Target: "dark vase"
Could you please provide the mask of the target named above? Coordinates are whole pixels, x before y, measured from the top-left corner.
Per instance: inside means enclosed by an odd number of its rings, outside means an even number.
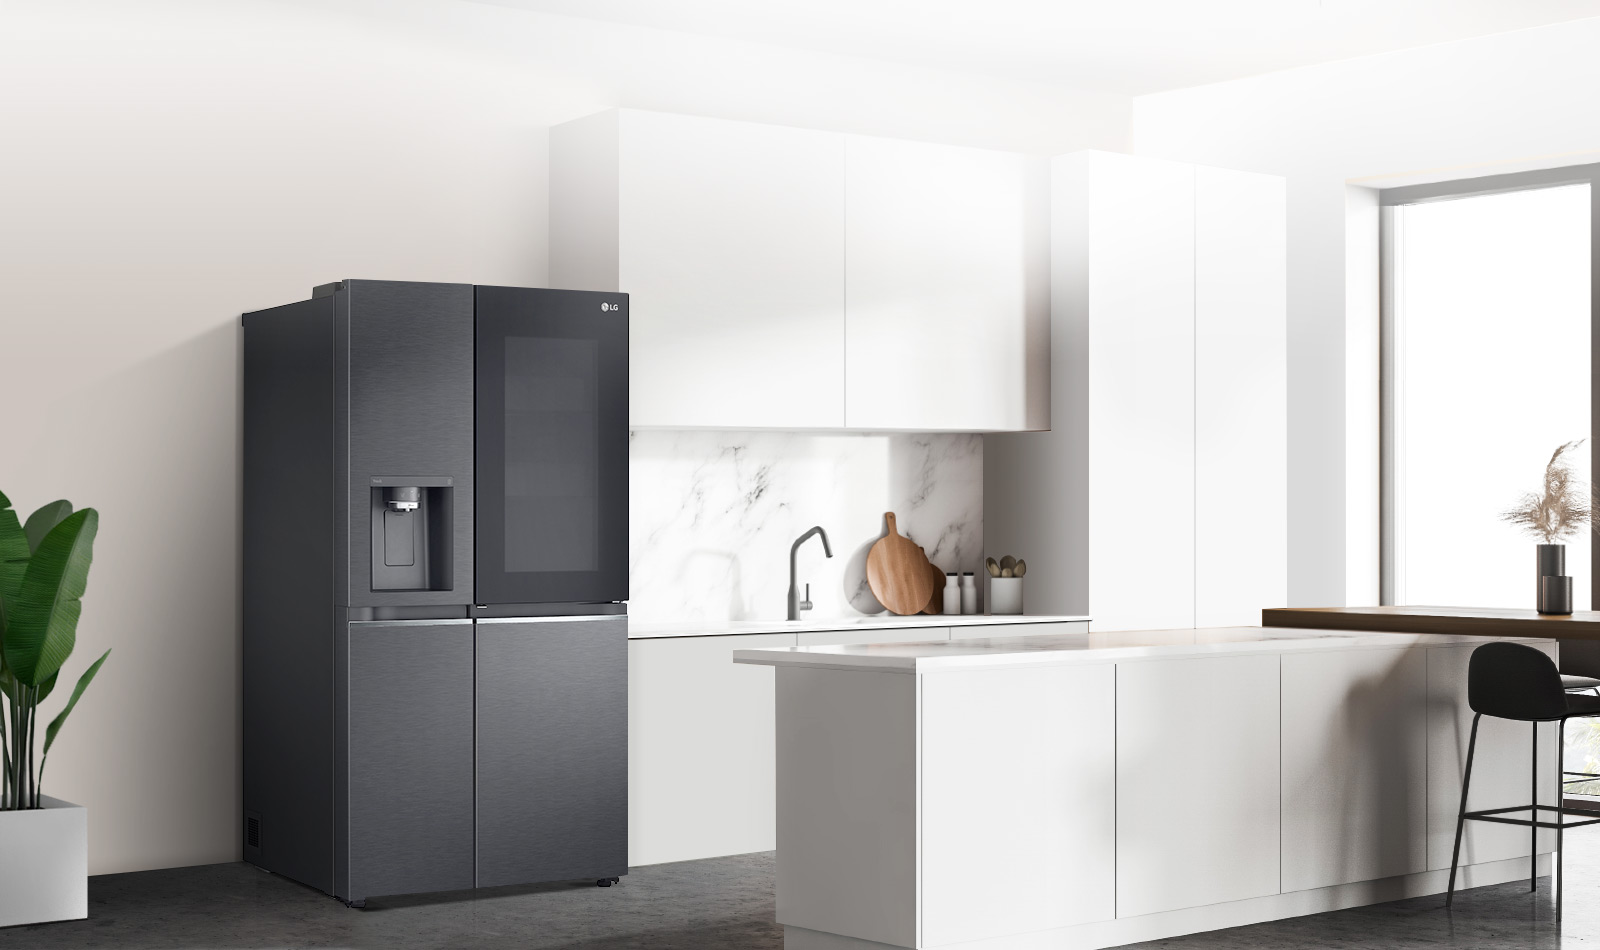
[[[1541,597],[1538,610],[1541,614],[1556,615],[1569,615],[1573,613],[1572,576],[1546,576],[1541,579]]]
[[[1546,585],[1543,578],[1565,576],[1565,544],[1537,544],[1536,549],[1536,608],[1540,613],[1555,614],[1570,614],[1572,610],[1571,604],[1570,583],[1566,588],[1566,596],[1561,596],[1562,585],[1556,584]]]

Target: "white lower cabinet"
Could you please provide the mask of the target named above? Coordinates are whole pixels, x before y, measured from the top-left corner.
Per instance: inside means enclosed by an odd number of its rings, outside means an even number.
[[[1112,919],[1115,912],[1115,731],[1111,715],[1116,688],[1116,667],[1110,663],[1033,669],[954,672],[922,676],[921,717],[921,788],[922,946],[934,947],[1008,934],[1019,934]]]
[[[1289,892],[1426,871],[1427,755],[1427,648],[1418,648],[1330,651],[1283,655],[1281,662],[1282,726],[1282,890]]]
[[[1118,665],[1116,696],[1116,913],[1119,918],[1271,895],[1279,892],[1279,657],[1271,654],[1130,662]]]
[[[796,645],[794,633],[638,639],[629,642],[629,863],[633,866],[771,850],[776,844],[775,809],[774,680],[772,668],[733,664],[732,651]]]

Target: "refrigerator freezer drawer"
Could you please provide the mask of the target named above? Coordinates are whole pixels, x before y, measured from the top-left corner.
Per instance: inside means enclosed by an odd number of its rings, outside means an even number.
[[[433,624],[415,623],[353,623],[349,625],[349,719],[348,890],[338,896],[357,901],[371,896],[471,888],[473,884],[473,625],[464,622]]]
[[[557,880],[621,876],[627,869],[627,622],[625,617],[477,623],[477,886],[482,887]]]

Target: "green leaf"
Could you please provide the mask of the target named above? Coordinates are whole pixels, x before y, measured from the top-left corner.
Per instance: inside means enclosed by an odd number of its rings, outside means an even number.
[[[58,500],[41,507],[28,517],[24,526],[24,530],[31,554],[38,549],[39,545],[50,530],[71,514],[73,510],[71,503],[65,500]]]
[[[109,656],[111,651],[109,648],[80,678],[63,710],[51,721],[47,727],[42,756],[47,756],[60,729],[67,717],[74,708],[85,690]],[[41,756],[41,776],[43,766]]]
[[[98,513],[92,507],[72,514],[49,531],[29,561],[19,592],[11,607],[3,650],[7,665],[20,683],[29,687],[38,686],[59,670],[73,650],[92,556],[92,547],[98,526]]]
[[[38,688],[38,692],[34,700],[34,704],[36,707],[43,702],[46,697],[51,693],[59,675],[59,670],[42,683]]]
[[[8,498],[0,492],[0,644],[6,629],[9,610],[20,588],[31,552],[25,532]]]

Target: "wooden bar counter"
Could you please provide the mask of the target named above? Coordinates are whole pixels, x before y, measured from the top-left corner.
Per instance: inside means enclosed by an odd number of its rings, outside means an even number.
[[[1271,608],[1262,610],[1262,626],[1430,634],[1445,634],[1502,637],[1531,637],[1600,642],[1600,611],[1576,611],[1570,615],[1542,615],[1531,609],[1475,608],[1414,606],[1371,606],[1367,607],[1294,608]]]

